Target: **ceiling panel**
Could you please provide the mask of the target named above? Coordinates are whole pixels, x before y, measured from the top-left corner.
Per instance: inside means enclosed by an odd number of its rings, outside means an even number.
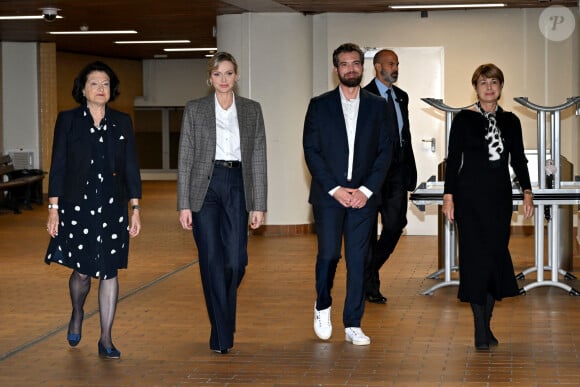
[[[197,47],[216,47],[216,40],[213,33],[217,15],[250,12],[297,12],[308,14],[331,12],[388,12],[387,3],[383,0],[331,0],[323,1],[301,0],[141,0],[16,0],[9,1],[0,0],[0,16],[25,15],[41,15],[40,8],[49,7],[60,8],[59,14],[64,18],[49,22],[42,20],[16,21],[0,21],[0,40],[24,42],[28,41],[55,42],[58,50],[112,57],[118,57],[134,59],[146,59],[165,54],[170,58],[202,58],[205,53],[186,52],[182,53],[166,53],[162,50],[167,45],[119,45],[112,43],[116,40],[152,40],[187,39],[192,42],[186,46]],[[91,30],[121,30],[133,29],[138,31],[138,35],[60,36],[48,35],[48,31],[79,30],[83,26]],[[577,0],[534,1],[529,0],[507,0],[508,7],[545,7],[556,4],[574,7]],[[388,4],[416,4],[418,0],[393,0]],[[427,3],[442,3],[436,0],[426,0]],[[486,2],[489,0],[475,0],[475,2]],[[458,3],[460,0],[452,0],[448,2]]]

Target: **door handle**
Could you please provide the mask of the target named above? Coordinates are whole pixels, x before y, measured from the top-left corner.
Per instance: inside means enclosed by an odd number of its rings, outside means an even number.
[[[431,143],[430,150],[431,148],[431,152],[435,153],[436,151],[436,139],[437,138],[433,137],[430,139],[422,139],[422,142],[429,142]]]

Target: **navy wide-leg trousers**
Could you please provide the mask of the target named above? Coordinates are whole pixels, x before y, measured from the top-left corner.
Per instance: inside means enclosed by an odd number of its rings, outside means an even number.
[[[236,317],[237,290],[242,280],[248,260],[247,251],[248,213],[246,209],[242,173],[241,167],[231,168],[216,165],[210,183],[209,188],[202,207],[199,212],[193,212],[193,234],[198,249],[200,271],[207,309],[211,325],[210,350],[224,350],[233,348]]]

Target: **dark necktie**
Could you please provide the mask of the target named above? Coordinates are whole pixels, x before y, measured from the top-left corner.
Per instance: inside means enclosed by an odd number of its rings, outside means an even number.
[[[391,93],[391,89],[387,89],[386,94],[387,92],[387,125],[390,133],[394,133],[397,135],[394,139],[394,143],[400,146],[401,142],[400,141],[400,137],[397,116],[395,105]]]

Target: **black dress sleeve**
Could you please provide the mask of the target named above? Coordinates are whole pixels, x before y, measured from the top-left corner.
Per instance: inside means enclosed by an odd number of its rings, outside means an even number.
[[[525,155],[523,141],[522,129],[520,121],[517,116],[512,113],[506,113],[508,116],[509,128],[512,138],[512,146],[510,152],[511,161],[510,162],[522,190],[531,189],[531,185],[529,173],[527,166],[528,161]]]

